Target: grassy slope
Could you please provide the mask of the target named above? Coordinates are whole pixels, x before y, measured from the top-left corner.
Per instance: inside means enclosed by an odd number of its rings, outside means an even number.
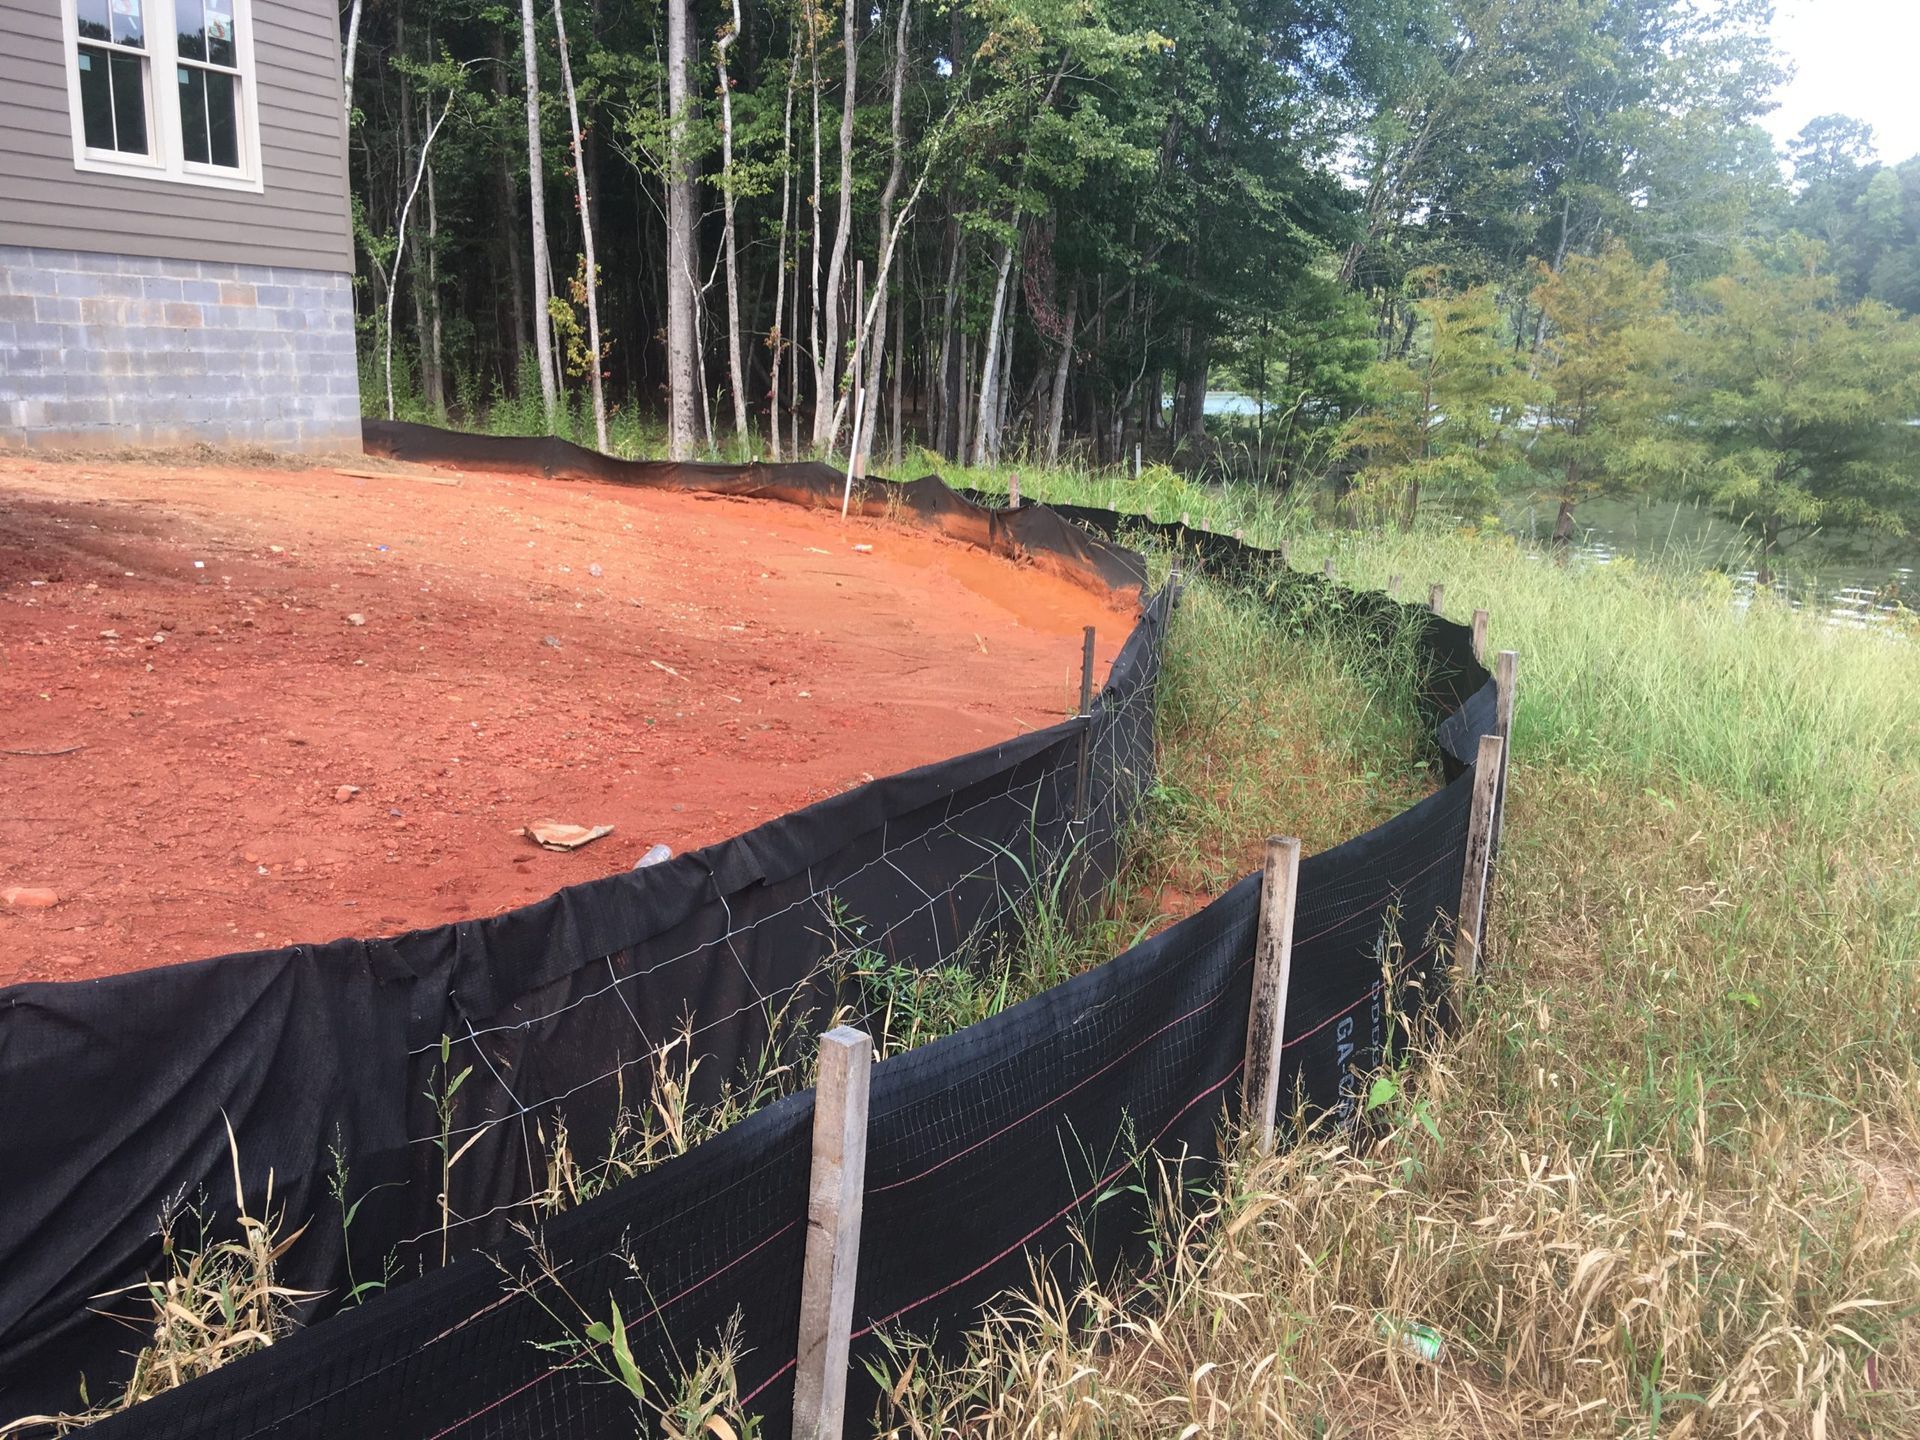
[[[1354,584],[1446,582],[1449,613],[1489,608],[1494,646],[1522,651],[1512,808],[1495,904],[1496,955],[1463,1031],[1379,1109],[1385,1137],[1361,1155],[1328,1136],[1276,1159],[1239,1163],[1221,1200],[1227,1226],[1180,1244],[1149,1305],[1124,1318],[1107,1297],[1027,1296],[985,1332],[971,1368],[907,1386],[902,1403],[921,1426],[987,1434],[1410,1434],[1907,1435],[1920,1432],[1920,1276],[1911,1214],[1920,1203],[1920,898],[1915,866],[1920,774],[1920,647],[1890,637],[1830,631],[1773,606],[1742,614],[1719,585],[1620,566],[1561,569],[1499,542],[1443,535],[1347,536],[1299,530],[1294,565],[1331,555]],[[1405,802],[1409,743],[1377,703],[1392,696],[1345,657],[1296,641],[1283,676],[1208,595],[1174,632],[1163,726],[1166,804],[1143,864],[1209,887],[1246,866],[1259,834],[1296,827],[1321,846]],[[1202,515],[1271,544],[1293,519],[1244,497],[1212,498],[1150,475],[1140,491],[1083,477],[1023,476],[1024,494]],[[1447,1346],[1438,1366],[1410,1357],[1382,1316],[1434,1325]],[[1069,1309],[1104,1317],[1086,1334],[1063,1324]]]

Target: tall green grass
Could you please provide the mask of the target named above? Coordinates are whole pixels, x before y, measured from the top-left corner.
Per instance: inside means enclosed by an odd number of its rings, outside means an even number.
[[[960,1367],[914,1373],[880,1427],[886,1434],[1904,1436],[1920,1432],[1920,717],[1920,647],[1901,633],[1840,630],[1774,602],[1740,608],[1724,579],[1654,565],[1557,563],[1497,537],[1312,530],[1299,515],[1241,500],[1192,519],[1260,514],[1249,540],[1289,539],[1297,568],[1333,558],[1342,580],[1377,588],[1397,574],[1408,598],[1442,582],[1449,615],[1490,611],[1492,644],[1522,653],[1510,805],[1485,982],[1465,997],[1463,1027],[1384,1091],[1375,1145],[1323,1135],[1274,1160],[1244,1159],[1227,1174],[1206,1224],[1161,1235],[1162,1268],[1140,1290],[1009,1296]],[[1170,635],[1160,734],[1163,792],[1227,798],[1163,808],[1145,852],[1175,858],[1251,845],[1277,828],[1337,838],[1405,799],[1404,746],[1373,720],[1368,698],[1396,693],[1396,657],[1358,653],[1329,628],[1306,627],[1266,684],[1253,620],[1209,618],[1205,590]],[[1138,509],[1151,502],[1122,482],[1023,474],[1022,494]],[[1359,805],[1337,785],[1297,790],[1289,774],[1339,774],[1361,750],[1372,758]],[[1397,1338],[1414,1321],[1445,1336],[1439,1363],[1413,1359]],[[1263,764],[1267,749],[1292,734],[1303,742],[1286,767]]]

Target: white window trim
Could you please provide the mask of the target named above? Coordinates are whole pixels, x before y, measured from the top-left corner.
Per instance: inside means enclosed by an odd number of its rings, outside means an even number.
[[[251,0],[232,0],[237,32],[236,57],[240,93],[237,118],[240,167],[230,170],[186,161],[177,89],[178,35],[174,0],[143,0],[147,46],[147,89],[149,155],[135,156],[87,148],[78,77],[79,45],[76,0],[60,0],[74,165],[78,171],[252,193],[264,193]]]

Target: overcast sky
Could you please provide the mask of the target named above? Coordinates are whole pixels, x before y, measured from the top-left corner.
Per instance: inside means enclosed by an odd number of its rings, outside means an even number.
[[[1920,153],[1920,0],[1776,0],[1775,42],[1797,69],[1796,79],[1777,96],[1781,106],[1765,122],[1781,142],[1791,138],[1813,117],[1831,113],[1847,114],[1873,125],[1879,158],[1891,164]]]

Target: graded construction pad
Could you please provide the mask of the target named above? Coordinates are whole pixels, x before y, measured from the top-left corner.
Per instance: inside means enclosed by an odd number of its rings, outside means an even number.
[[[233,1118],[252,1203],[274,1169],[276,1205],[312,1226],[285,1258],[284,1284],[343,1293],[349,1274],[329,1178],[343,1156],[359,1280],[388,1253],[415,1279],[106,1424],[106,1432],[148,1435],[631,1435],[627,1394],[551,1345],[620,1309],[636,1364],[666,1387],[733,1323],[742,1387],[774,1436],[787,1429],[805,1216],[811,1092],[781,1100],[708,1143],[562,1215],[540,1221],[529,1208],[560,1115],[579,1147],[609,1133],[620,1104],[644,1103],[655,1050],[690,1015],[708,1092],[758,1050],[783,1006],[818,1027],[849,994],[833,963],[853,948],[917,966],[984,953],[1019,925],[1032,887],[1067,867],[1075,893],[1097,894],[1115,867],[1118,834],[1151,781],[1154,694],[1172,586],[1153,598],[1099,693],[1092,716],[855,790],[669,864],[576,887],[509,915],[401,937],[214,960],[98,982],[0,991],[0,1075],[15,1115],[0,1223],[0,1412],[73,1407],[81,1370],[95,1396],[137,1335],[94,1317],[87,1301],[156,1267],[155,1216],[174,1196],[202,1189],[213,1212],[233,1213],[222,1111]],[[1140,1262],[1143,1208],[1160,1162],[1203,1173],[1236,1106],[1258,889],[1252,880],[1135,950],[977,1026],[876,1067],[856,1319],[855,1423],[870,1409],[859,1362],[889,1329],[955,1341],[991,1294],[1025,1280],[1036,1257],[1070,1274]],[[1461,887],[1471,751],[1492,710],[1463,627],[1415,615],[1431,665],[1428,696],[1452,783],[1384,826],[1303,864],[1282,1084],[1338,1111],[1397,1026],[1430,1008]],[[1133,521],[1096,512],[992,511],[924,481],[867,485],[859,499],[1100,584],[1139,587],[1145,568],[1111,539]],[[485,446],[516,447],[507,462],[644,483],[739,485],[764,496],[838,506],[842,477],[821,467],[625,467],[558,442],[499,442],[369,425],[370,443],[411,458],[491,465]],[[1256,582],[1277,607],[1333,608],[1360,624],[1408,624],[1391,602],[1273,571],[1265,556],[1224,538],[1162,527],[1162,537],[1223,577]],[[547,1275],[511,1225],[536,1224]],[[1075,813],[1083,743],[1087,746],[1085,813]]]
[[[630,868],[655,843],[688,852],[871,779],[951,757],[1060,720],[1074,710],[1083,626],[1096,625],[1103,673],[1138,615],[1135,598],[1011,561],[922,526],[691,491],[398,466],[339,469],[55,462],[0,454],[0,633],[14,695],[6,747],[61,754],[1,757],[0,888],[23,883],[56,890],[58,908],[29,915],[0,903],[0,985],[93,978],[219,954],[442,925],[531,903],[564,886]],[[540,819],[615,829],[570,857],[540,850],[517,831]]]

